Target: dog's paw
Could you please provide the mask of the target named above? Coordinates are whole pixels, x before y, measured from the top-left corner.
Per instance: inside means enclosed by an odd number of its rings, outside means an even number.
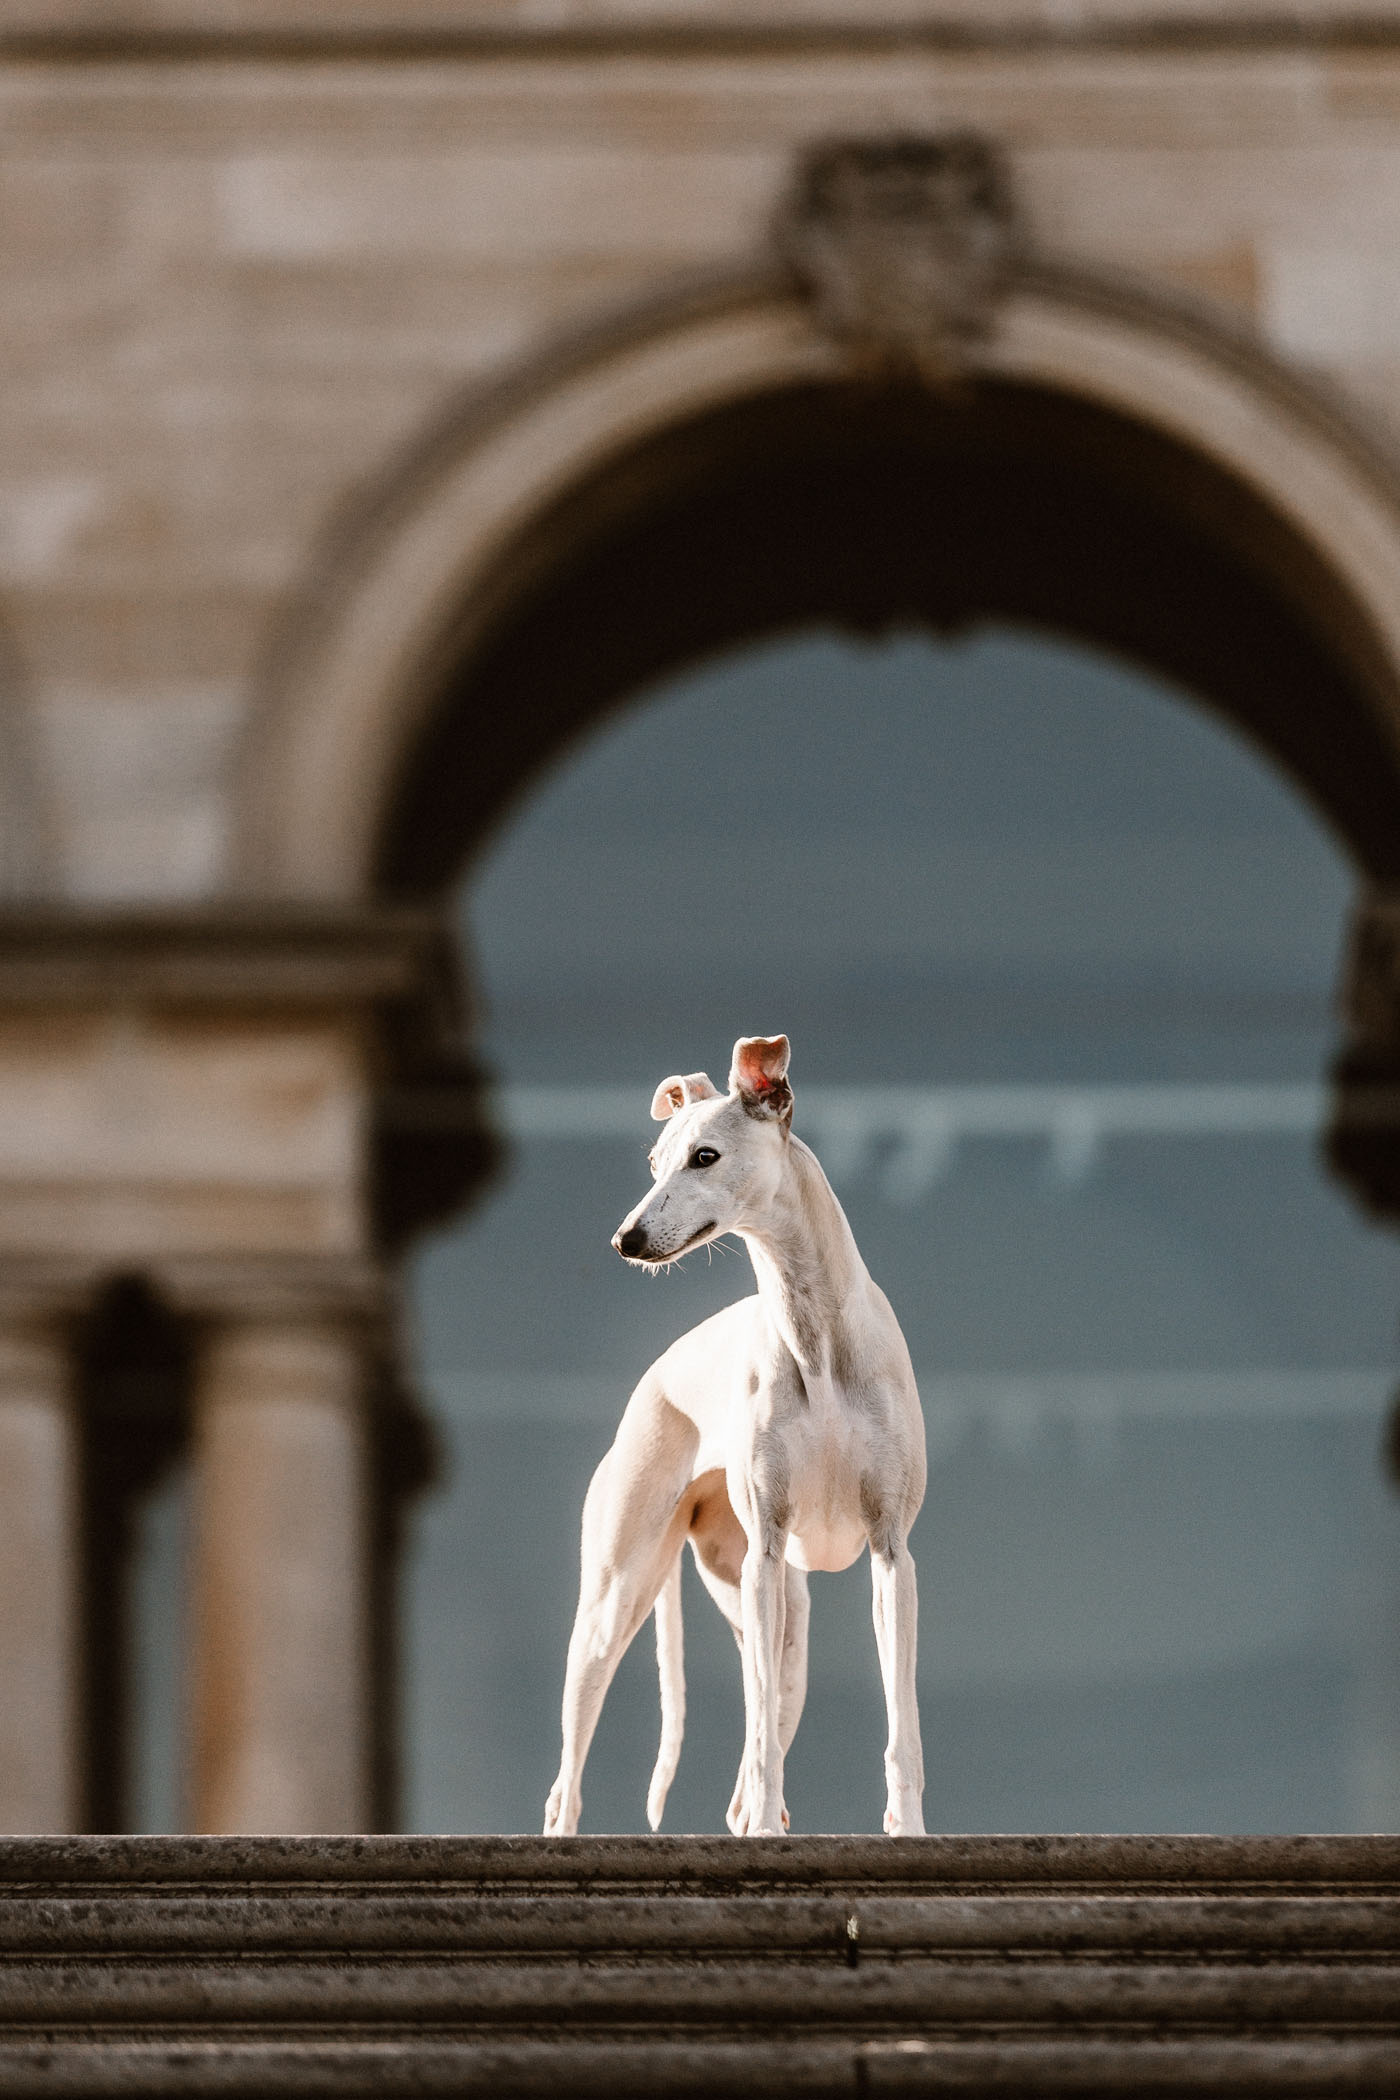
[[[884,1817],[884,1831],[892,1836],[921,1836],[925,1834],[922,1811],[916,1796],[900,1803],[891,1802]]]
[[[571,1803],[566,1800],[561,1786],[556,1783],[547,1800],[543,1830],[545,1836],[563,1836],[576,1834],[581,1804],[576,1800]]]
[[[767,1823],[759,1815],[751,1813],[746,1799],[732,1808],[726,1819],[731,1833],[737,1836],[783,1836],[788,1833],[790,1820],[785,1806],[781,1807],[778,1819]]]
[[[762,1786],[755,1782],[751,1789],[742,1770],[726,1815],[727,1827],[734,1836],[761,1835],[786,1835],[790,1827],[790,1817],[785,1805],[780,1806],[781,1830],[776,1824],[770,1827],[762,1825],[750,1813],[748,1805],[750,1799],[762,1800]]]

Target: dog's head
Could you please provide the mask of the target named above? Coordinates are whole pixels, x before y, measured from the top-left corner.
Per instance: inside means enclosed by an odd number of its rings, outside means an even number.
[[[613,1244],[626,1259],[648,1266],[667,1262],[725,1233],[755,1223],[774,1195],[790,1130],[793,1096],[787,1077],[789,1046],[786,1036],[742,1038],[735,1044],[728,1093],[721,1093],[704,1073],[669,1077],[656,1089],[651,1114],[666,1126],[650,1154],[655,1187],[630,1213],[614,1236]]]

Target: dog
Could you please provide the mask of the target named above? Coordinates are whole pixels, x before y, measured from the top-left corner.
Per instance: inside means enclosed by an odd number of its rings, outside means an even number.
[[[651,1114],[666,1126],[649,1158],[655,1186],[620,1225],[612,1244],[630,1263],[655,1269],[732,1231],[746,1243],[758,1290],[684,1334],[643,1376],[588,1490],[583,1511],[580,1599],[567,1655],[561,1768],[546,1805],[545,1835],[573,1835],[579,1824],[582,1770],[604,1697],[622,1655],[654,1608],[663,1715],[661,1743],[646,1808],[656,1830],[678,1760],[684,1717],[680,1576],[682,1547],[689,1540],[702,1579],[739,1638],[745,1699],[745,1747],[727,1822],[736,1835],[780,1835],[787,1825],[782,1768],[806,1698],[808,1570],[843,1570],[870,1548],[875,1630],[887,1712],[885,1831],[893,1835],[922,1834],[923,1765],[916,1691],[916,1575],[907,1540],[926,1488],[923,1416],[907,1347],[890,1305],[865,1268],[846,1218],[812,1150],[793,1133],[787,1038],[741,1037],[724,1094],[701,1072],[662,1081]]]

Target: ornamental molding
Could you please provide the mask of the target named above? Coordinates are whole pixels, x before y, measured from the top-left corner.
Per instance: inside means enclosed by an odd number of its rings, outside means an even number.
[[[990,141],[971,131],[842,139],[819,144],[804,155],[774,224],[774,244],[807,299],[814,325],[857,363],[878,370],[914,372],[937,383],[958,376],[994,332],[998,309],[1027,242],[1005,158]]]

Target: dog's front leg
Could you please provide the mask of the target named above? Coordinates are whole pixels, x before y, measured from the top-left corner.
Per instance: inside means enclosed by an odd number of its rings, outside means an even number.
[[[808,1635],[810,1604],[806,1574],[789,1564],[785,1568],[782,1644],[779,1671],[779,1738],[784,1760],[792,1745],[805,1702],[808,1672]],[[726,1821],[731,1831],[741,1835],[747,1829],[746,1798],[747,1757],[742,1756]],[[784,1802],[781,1821],[785,1833],[789,1828],[789,1815]],[[741,1623],[734,1623],[742,1659],[743,1645]]]
[[[905,1537],[875,1535],[870,1540],[873,1582],[873,1618],[886,1701],[889,1732],[885,1760],[887,1792],[886,1833],[893,1835],[924,1834],[922,1799],[924,1779],[916,1684],[917,1600],[915,1568]]]
[[[786,1534],[770,1519],[762,1519],[751,1529],[741,1575],[741,1598],[746,1735],[742,1783],[730,1815],[730,1827],[739,1835],[781,1835],[783,1830],[783,1750],[780,1732],[780,1684],[786,1594],[785,1577]]]

